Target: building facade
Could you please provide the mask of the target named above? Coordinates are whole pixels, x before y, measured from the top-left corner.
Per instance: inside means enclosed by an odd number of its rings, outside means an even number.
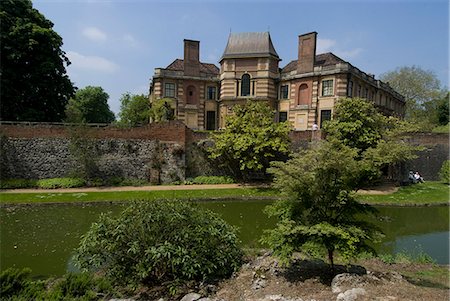
[[[170,104],[177,119],[183,121],[189,128],[203,130],[213,130],[226,127],[226,116],[232,113],[232,106],[250,101],[263,101],[273,108],[276,113],[274,120],[278,122],[290,121],[293,129],[298,131],[311,130],[314,124],[321,127],[324,121],[331,119],[337,100],[343,97],[359,97],[371,102],[384,114],[403,117],[405,108],[404,98],[387,84],[360,70],[332,53],[316,54],[317,32],[300,35],[298,41],[298,59],[290,62],[282,68],[279,67],[280,59],[275,49],[268,32],[262,33],[242,33],[230,34],[227,45],[220,61],[220,69],[213,64],[199,62],[199,41],[184,40],[184,60],[177,59],[166,68],[156,68],[151,85],[151,99],[166,98]]]

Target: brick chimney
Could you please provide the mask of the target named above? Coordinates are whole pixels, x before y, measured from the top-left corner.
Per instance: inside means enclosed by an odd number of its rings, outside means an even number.
[[[189,40],[185,39],[184,42],[184,75],[191,76],[200,76],[200,72],[199,49],[199,41]]]
[[[316,48],[317,32],[311,32],[303,35],[299,35],[298,52],[298,56],[297,73],[303,73],[312,72],[314,69],[315,58],[316,52]]]

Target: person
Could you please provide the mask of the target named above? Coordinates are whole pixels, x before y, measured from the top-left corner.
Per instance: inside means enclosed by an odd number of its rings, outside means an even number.
[[[415,176],[413,172],[414,171],[409,171],[408,179],[410,183],[414,184],[417,183],[417,179],[416,181]]]
[[[416,182],[424,183],[424,179],[423,178],[419,173],[417,170],[414,175],[414,180],[415,178]]]
[[[317,131],[319,128],[317,124],[315,122],[312,126],[312,130],[315,131]]]

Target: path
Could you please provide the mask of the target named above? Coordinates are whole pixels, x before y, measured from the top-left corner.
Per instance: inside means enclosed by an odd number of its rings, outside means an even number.
[[[68,188],[66,189],[14,189],[2,190],[0,193],[71,193],[94,192],[103,192],[126,191],[152,191],[175,190],[195,190],[218,189],[250,188],[259,188],[263,187],[265,188],[269,187],[268,185],[254,184],[199,184],[197,185],[166,185],[144,186],[131,186],[109,187]],[[370,189],[358,190],[358,194],[365,194],[380,195],[391,194],[397,191],[399,188],[392,185],[383,185]]]

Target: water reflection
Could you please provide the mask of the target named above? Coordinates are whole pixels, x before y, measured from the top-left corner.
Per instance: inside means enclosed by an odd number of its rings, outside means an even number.
[[[85,206],[65,205],[50,205],[19,207],[12,209],[0,208],[0,262],[2,270],[12,266],[21,268],[30,267],[36,276],[62,275],[67,269],[73,268],[68,262],[68,258],[79,243],[81,235],[87,231],[92,223],[96,221],[101,213],[110,211],[117,215],[125,206],[121,204],[111,204],[100,203]],[[380,217],[374,221],[387,234],[383,243],[375,247],[382,252],[398,252],[405,249],[409,251],[423,250],[440,263],[448,263],[449,231],[448,233],[449,217],[448,207],[410,207],[406,208],[392,207],[380,207]],[[270,219],[263,213],[263,209],[270,201],[247,200],[249,201],[221,201],[201,202],[200,205],[218,213],[229,223],[236,226],[240,229],[240,238],[244,246],[259,246],[258,240],[264,229],[272,228],[275,224],[275,219]]]

